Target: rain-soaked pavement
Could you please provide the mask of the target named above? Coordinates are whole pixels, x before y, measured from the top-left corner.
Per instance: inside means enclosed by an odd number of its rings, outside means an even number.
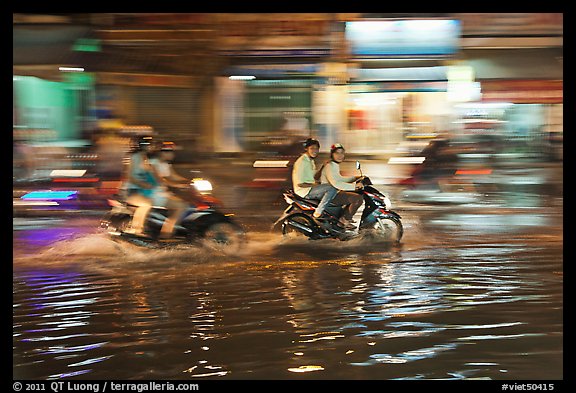
[[[267,210],[255,205],[234,211],[249,234],[242,252],[232,256],[199,246],[181,246],[164,249],[150,249],[112,240],[97,231],[98,212],[71,217],[15,217],[13,221],[13,379],[418,379],[563,380],[563,210],[561,168],[555,168],[553,182],[548,172],[542,181],[532,181],[540,172],[518,170],[499,182],[499,186],[468,200],[469,194],[429,194],[429,202],[398,190],[383,188],[395,196],[395,210],[401,214],[406,231],[400,246],[363,240],[313,242],[269,233],[268,228],[284,206]],[[454,203],[439,203],[437,197],[451,197]]]

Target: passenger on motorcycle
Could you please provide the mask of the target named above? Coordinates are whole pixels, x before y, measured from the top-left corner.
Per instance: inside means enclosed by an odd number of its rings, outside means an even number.
[[[312,199],[319,199],[320,201],[313,214],[314,219],[321,223],[321,217],[324,210],[335,196],[338,190],[333,187],[329,184],[321,184],[315,179],[316,169],[316,165],[314,159],[318,155],[320,147],[319,141],[309,137],[304,143],[305,152],[295,161],[292,173],[292,180],[294,192],[301,197]]]
[[[154,157],[150,160],[154,165],[158,173],[167,185],[175,187],[187,187],[189,183],[188,179],[178,174],[174,169],[172,163],[175,157],[175,149],[176,147],[174,143],[165,141],[161,143],[158,149],[154,153]]]
[[[340,163],[344,161],[345,155],[345,150],[342,144],[338,143],[331,146],[330,153],[330,160],[325,163],[320,170],[321,172],[320,179],[322,184],[330,184],[339,191],[332,200],[332,204],[344,206],[344,213],[339,222],[347,229],[356,229],[354,222],[353,217],[363,202],[363,197],[357,193],[351,191],[364,188],[361,183],[356,183],[360,176],[345,177],[341,175],[340,168]]]
[[[161,206],[167,208],[171,213],[164,222],[160,234],[160,238],[168,238],[172,236],[175,227],[188,205],[185,201],[168,190],[168,187],[182,188],[189,189],[189,181],[185,178],[176,173],[172,165],[172,161],[174,157],[174,143],[165,142],[160,145],[159,149],[155,150],[151,155],[150,162],[156,174],[161,181],[162,188],[154,195],[153,202],[155,206]]]
[[[151,136],[140,136],[133,144],[129,160],[128,166],[125,173],[125,180],[121,188],[121,193],[126,203],[137,206],[130,227],[125,232],[137,235],[144,235],[144,226],[148,215],[153,205],[153,197],[161,181],[156,175],[155,172],[149,162],[149,153],[152,149],[153,139]]]

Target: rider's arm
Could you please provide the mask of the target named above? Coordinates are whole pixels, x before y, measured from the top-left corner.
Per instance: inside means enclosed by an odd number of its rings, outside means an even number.
[[[169,187],[176,188],[187,188],[189,184],[188,179],[182,177],[176,173],[173,169],[172,165],[168,163],[154,158],[149,161],[154,171],[154,175],[159,181],[158,183]]]
[[[182,182],[187,182],[188,180],[188,179],[178,174],[174,169],[173,165],[170,164],[169,166],[170,170],[170,178],[175,181]]]
[[[173,180],[171,177],[167,176],[169,177],[162,177],[162,180],[165,185],[172,187],[179,187],[188,186],[188,182],[187,179],[183,178],[181,179],[183,180]]]
[[[336,162],[331,162],[325,166],[324,170],[326,173],[326,178],[331,185],[340,190],[349,191],[354,191],[356,187],[354,183],[348,182],[348,178],[342,177],[339,170],[339,166]]]

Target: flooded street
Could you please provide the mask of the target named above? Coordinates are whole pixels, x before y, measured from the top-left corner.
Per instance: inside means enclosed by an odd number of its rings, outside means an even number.
[[[152,249],[112,240],[97,231],[98,214],[72,218],[14,218],[13,267],[13,379],[392,379],[455,379],[534,380],[563,379],[563,237],[561,196],[500,193],[500,204],[441,206],[426,205],[398,207],[406,230],[400,246],[359,239],[343,242],[333,240],[311,241],[287,237],[267,231],[273,215],[238,217],[247,230],[249,239],[240,255],[229,255],[197,245]]]
[[[361,383],[434,384],[431,393],[448,393],[447,384],[467,393],[469,384],[482,384],[482,392],[563,393],[564,380],[572,375],[565,367],[564,322],[564,121],[563,12],[446,12],[442,13],[332,12],[228,12],[219,8],[210,12],[25,12],[13,11],[12,258],[12,391],[19,393],[151,393],[155,391],[239,390],[254,393],[258,386],[296,383],[315,393],[334,393],[313,387],[333,382],[344,393],[389,393],[384,389],[364,390]],[[401,386],[400,393],[430,393]]]

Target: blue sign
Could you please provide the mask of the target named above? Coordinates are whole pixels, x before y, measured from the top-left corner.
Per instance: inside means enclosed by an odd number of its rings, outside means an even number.
[[[461,31],[460,21],[456,20],[436,19],[428,20],[361,21],[346,22],[345,35],[351,49],[351,55],[363,57],[386,56],[412,56],[416,55],[425,56],[454,54],[459,48],[459,42]]]
[[[46,190],[42,191],[33,191],[21,196],[21,199],[26,200],[67,200],[76,199],[78,192],[76,191],[59,191]]]

